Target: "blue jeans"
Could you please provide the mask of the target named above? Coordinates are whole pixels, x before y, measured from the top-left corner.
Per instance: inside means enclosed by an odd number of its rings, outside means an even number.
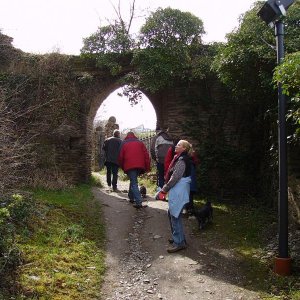
[[[164,164],[162,163],[157,162],[157,169],[158,173],[157,180],[157,187],[158,185],[161,189],[163,187],[164,183]]]
[[[138,180],[139,170],[137,169],[132,169],[126,172],[129,178],[130,182],[129,189],[129,194],[128,192],[129,199],[134,200],[136,204],[141,205],[142,203],[142,199],[138,186]]]
[[[170,214],[170,213],[168,210],[168,214],[170,222],[172,234],[172,237],[176,246],[182,246],[186,244],[185,239],[182,220],[182,214],[180,213],[178,218],[176,218]]]
[[[106,162],[105,164],[107,169],[106,178],[108,186],[113,186],[113,188],[117,188],[118,172],[118,168],[120,167],[116,164],[110,162]]]

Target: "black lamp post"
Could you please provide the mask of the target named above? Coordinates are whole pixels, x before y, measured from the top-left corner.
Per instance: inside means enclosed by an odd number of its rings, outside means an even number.
[[[289,275],[291,271],[291,259],[288,252],[288,205],[287,182],[287,147],[286,124],[285,117],[286,119],[286,103],[285,96],[282,92],[282,88],[281,83],[278,83],[278,115],[279,125],[278,129],[279,159],[279,185],[278,208],[279,225],[278,229],[279,237],[279,249],[278,257],[275,258],[274,272],[280,275]],[[275,31],[277,51],[277,64],[279,65],[282,61],[284,57],[284,27],[282,17],[286,15],[286,11],[289,6],[293,4],[294,0],[268,0],[258,13],[258,16],[270,26],[275,27]]]

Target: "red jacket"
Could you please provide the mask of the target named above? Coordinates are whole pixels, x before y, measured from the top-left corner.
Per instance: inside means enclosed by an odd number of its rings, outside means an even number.
[[[165,157],[164,166],[164,176],[165,178],[170,164],[174,156],[175,146],[173,145],[170,147],[169,148]]]
[[[169,148],[165,158],[164,165],[164,177],[166,178],[167,173],[169,166],[172,161],[173,158],[175,154],[175,146],[173,146]],[[199,163],[199,159],[195,151],[193,151],[192,156],[192,160],[195,165],[198,165]]]
[[[118,159],[119,165],[122,169],[126,172],[131,169],[140,169],[142,173],[150,171],[150,159],[148,151],[143,142],[142,142],[132,133],[128,133],[121,145]]]

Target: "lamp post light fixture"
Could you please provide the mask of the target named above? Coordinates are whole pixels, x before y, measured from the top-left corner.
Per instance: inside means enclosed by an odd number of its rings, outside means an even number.
[[[288,214],[287,171],[287,147],[286,124],[286,101],[285,96],[282,92],[282,86],[280,82],[278,84],[278,118],[279,122],[278,133],[279,157],[279,182],[278,205],[278,220],[279,224],[278,228],[279,240],[278,255],[275,259],[274,268],[274,272],[280,275],[290,275],[291,271],[291,259],[288,252]],[[284,25],[282,19],[286,14],[288,7],[293,4],[294,0],[268,0],[263,6],[258,13],[258,16],[271,27],[275,26],[275,30],[277,53],[277,64],[279,65],[282,61],[284,57]]]
[[[294,2],[294,0],[268,0],[263,6],[258,13],[258,16],[270,26],[273,27],[274,25],[281,17],[286,15],[286,11]]]

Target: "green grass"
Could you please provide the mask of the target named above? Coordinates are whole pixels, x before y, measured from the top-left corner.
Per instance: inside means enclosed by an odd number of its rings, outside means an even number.
[[[99,203],[93,198],[90,185],[81,185],[72,189],[61,191],[55,191],[37,190],[33,192],[38,200],[39,209],[31,223],[31,229],[32,235],[26,239],[22,239],[20,246],[23,253],[24,263],[18,270],[20,295],[18,299],[95,299],[100,297],[100,287],[104,273],[104,228],[101,217],[101,208]]]
[[[291,276],[279,276],[273,272],[273,264],[274,257],[270,258],[266,258],[266,250],[265,246],[270,238],[276,236],[277,224],[277,212],[273,210],[264,208],[257,204],[254,199],[249,199],[248,203],[243,202],[236,204],[213,202],[214,214],[214,218],[213,223],[204,231],[206,241],[217,241],[222,247],[233,250],[237,256],[241,258],[243,270],[245,270],[246,282],[248,282],[245,287],[257,291],[262,295],[263,299],[276,300],[284,300],[288,299],[295,300],[300,300],[300,274],[295,271]],[[197,199],[196,205],[202,205],[204,201]],[[200,235],[204,233],[195,228],[195,234]],[[298,270],[300,266],[297,266]]]
[[[31,219],[29,230],[23,230],[18,239],[24,261],[18,270],[18,287],[20,291],[19,296],[15,299],[100,299],[100,286],[105,274],[104,259],[105,234],[100,203],[93,198],[91,191],[91,185],[81,185],[72,189],[56,191],[42,190],[35,190],[34,194],[37,201],[37,210]],[[195,235],[205,235],[205,242],[213,241],[219,243],[220,247],[232,250],[240,259],[246,278],[246,288],[258,291],[265,300],[300,300],[300,287],[299,272],[287,277],[277,276],[272,270],[273,262],[271,258],[265,258],[266,251],[265,246],[270,235],[276,234],[277,212],[262,208],[252,199],[237,204],[223,203],[213,201],[214,213],[213,223],[203,232],[195,228]],[[153,177],[145,174],[138,180],[145,185],[150,194],[155,187]],[[93,176],[92,185],[102,186],[99,175],[95,172]],[[204,201],[196,198],[196,205],[202,205]]]
[[[92,186],[103,187],[103,183],[102,185],[100,174],[106,174],[104,170],[106,169],[103,169],[99,172],[92,172],[91,180],[90,182]]]
[[[157,189],[156,182],[156,174],[155,172],[151,170],[151,172],[141,175],[141,177],[139,177],[139,185],[144,185],[147,189],[147,194],[152,195],[154,195],[156,192],[156,187]]]

